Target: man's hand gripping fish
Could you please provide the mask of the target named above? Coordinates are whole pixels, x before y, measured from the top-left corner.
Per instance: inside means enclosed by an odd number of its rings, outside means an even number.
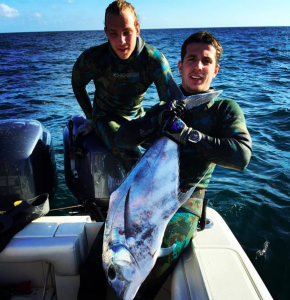
[[[103,248],[103,267],[109,283],[118,297],[127,300],[133,299],[142,283],[146,278],[154,266],[157,258],[171,253],[176,245],[165,249],[161,248],[162,241],[166,227],[175,213],[189,198],[197,185],[184,194],[179,191],[179,156],[178,145],[166,137],[161,137],[151,146],[118,189],[111,195],[110,200],[108,215],[105,225]],[[221,92],[205,93],[202,98],[194,96],[186,99],[189,109],[209,101]],[[195,105],[191,104],[195,99]]]

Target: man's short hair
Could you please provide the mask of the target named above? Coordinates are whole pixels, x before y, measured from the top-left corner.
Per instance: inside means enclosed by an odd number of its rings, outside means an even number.
[[[216,50],[216,64],[218,64],[218,63],[223,51],[223,49],[219,41],[214,36],[214,35],[206,31],[199,31],[193,34],[185,40],[181,48],[181,62],[183,62],[187,52],[187,46],[192,43],[202,43],[212,45]]]
[[[111,14],[120,15],[126,11],[126,10],[130,11],[133,15],[135,19],[134,23],[135,27],[139,24],[138,16],[137,15],[135,9],[132,5],[131,3],[127,2],[124,0],[116,0],[118,1],[114,1],[106,8],[105,15],[105,28],[106,26],[106,20],[107,14]]]

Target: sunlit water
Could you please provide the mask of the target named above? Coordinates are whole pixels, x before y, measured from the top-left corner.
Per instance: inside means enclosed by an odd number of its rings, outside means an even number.
[[[290,177],[289,131],[290,127],[289,95],[290,81],[290,27],[269,28],[220,28],[208,29],[218,37],[224,49],[224,53],[221,59],[219,73],[212,83],[215,88],[224,90],[223,97],[233,98],[239,103],[245,113],[247,124],[253,140],[253,155],[247,170],[239,172],[216,167],[207,195],[210,199],[210,205],[221,214],[241,244],[268,288],[274,299],[290,299],[290,225],[289,221],[290,211],[289,197]],[[76,59],[85,49],[107,41],[102,31],[83,31],[81,32],[60,32],[0,34],[0,103],[1,119],[23,118],[39,120],[51,132],[54,144],[58,171],[59,183],[57,194],[51,202],[51,208],[63,207],[78,203],[67,188],[64,176],[63,153],[63,129],[70,117],[82,111],[74,97],[71,86],[71,70]],[[146,41],[161,50],[170,63],[176,82],[182,82],[177,67],[180,54],[180,47],[184,39],[197,30],[189,29],[169,29],[165,30],[144,30],[140,33]],[[144,105],[148,107],[158,102],[156,90],[152,85],[145,96]],[[93,100],[93,83],[87,87]]]

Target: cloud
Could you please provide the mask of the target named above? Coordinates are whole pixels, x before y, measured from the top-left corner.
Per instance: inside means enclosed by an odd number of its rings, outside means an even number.
[[[72,3],[74,3],[74,0],[67,0],[67,2],[71,4]]]
[[[19,14],[18,10],[17,10],[6,5],[2,3],[0,5],[0,19],[1,17],[8,18],[12,18],[19,17],[20,14]]]
[[[41,18],[42,16],[40,13],[36,12],[35,15],[36,17]]]
[[[52,10],[56,10],[54,11],[59,10],[61,9],[57,6],[52,6]]]

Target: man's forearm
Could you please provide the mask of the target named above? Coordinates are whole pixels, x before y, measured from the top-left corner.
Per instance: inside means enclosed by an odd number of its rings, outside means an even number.
[[[123,124],[118,131],[115,137],[115,142],[117,146],[128,149],[135,147],[139,145],[149,138],[155,135],[158,131],[155,127],[153,120],[145,117],[140,118],[135,120],[129,121]]]
[[[188,143],[189,147],[196,148],[202,153],[210,160],[218,165],[228,168],[238,170],[244,170],[247,166],[250,160],[252,152],[252,143],[250,135],[245,133],[238,133],[233,136],[229,138],[216,138],[205,135],[203,135],[201,141],[195,144]]]
[[[72,82],[72,85],[75,96],[87,119],[91,119],[92,117],[92,105],[89,96],[85,87],[81,87]]]

